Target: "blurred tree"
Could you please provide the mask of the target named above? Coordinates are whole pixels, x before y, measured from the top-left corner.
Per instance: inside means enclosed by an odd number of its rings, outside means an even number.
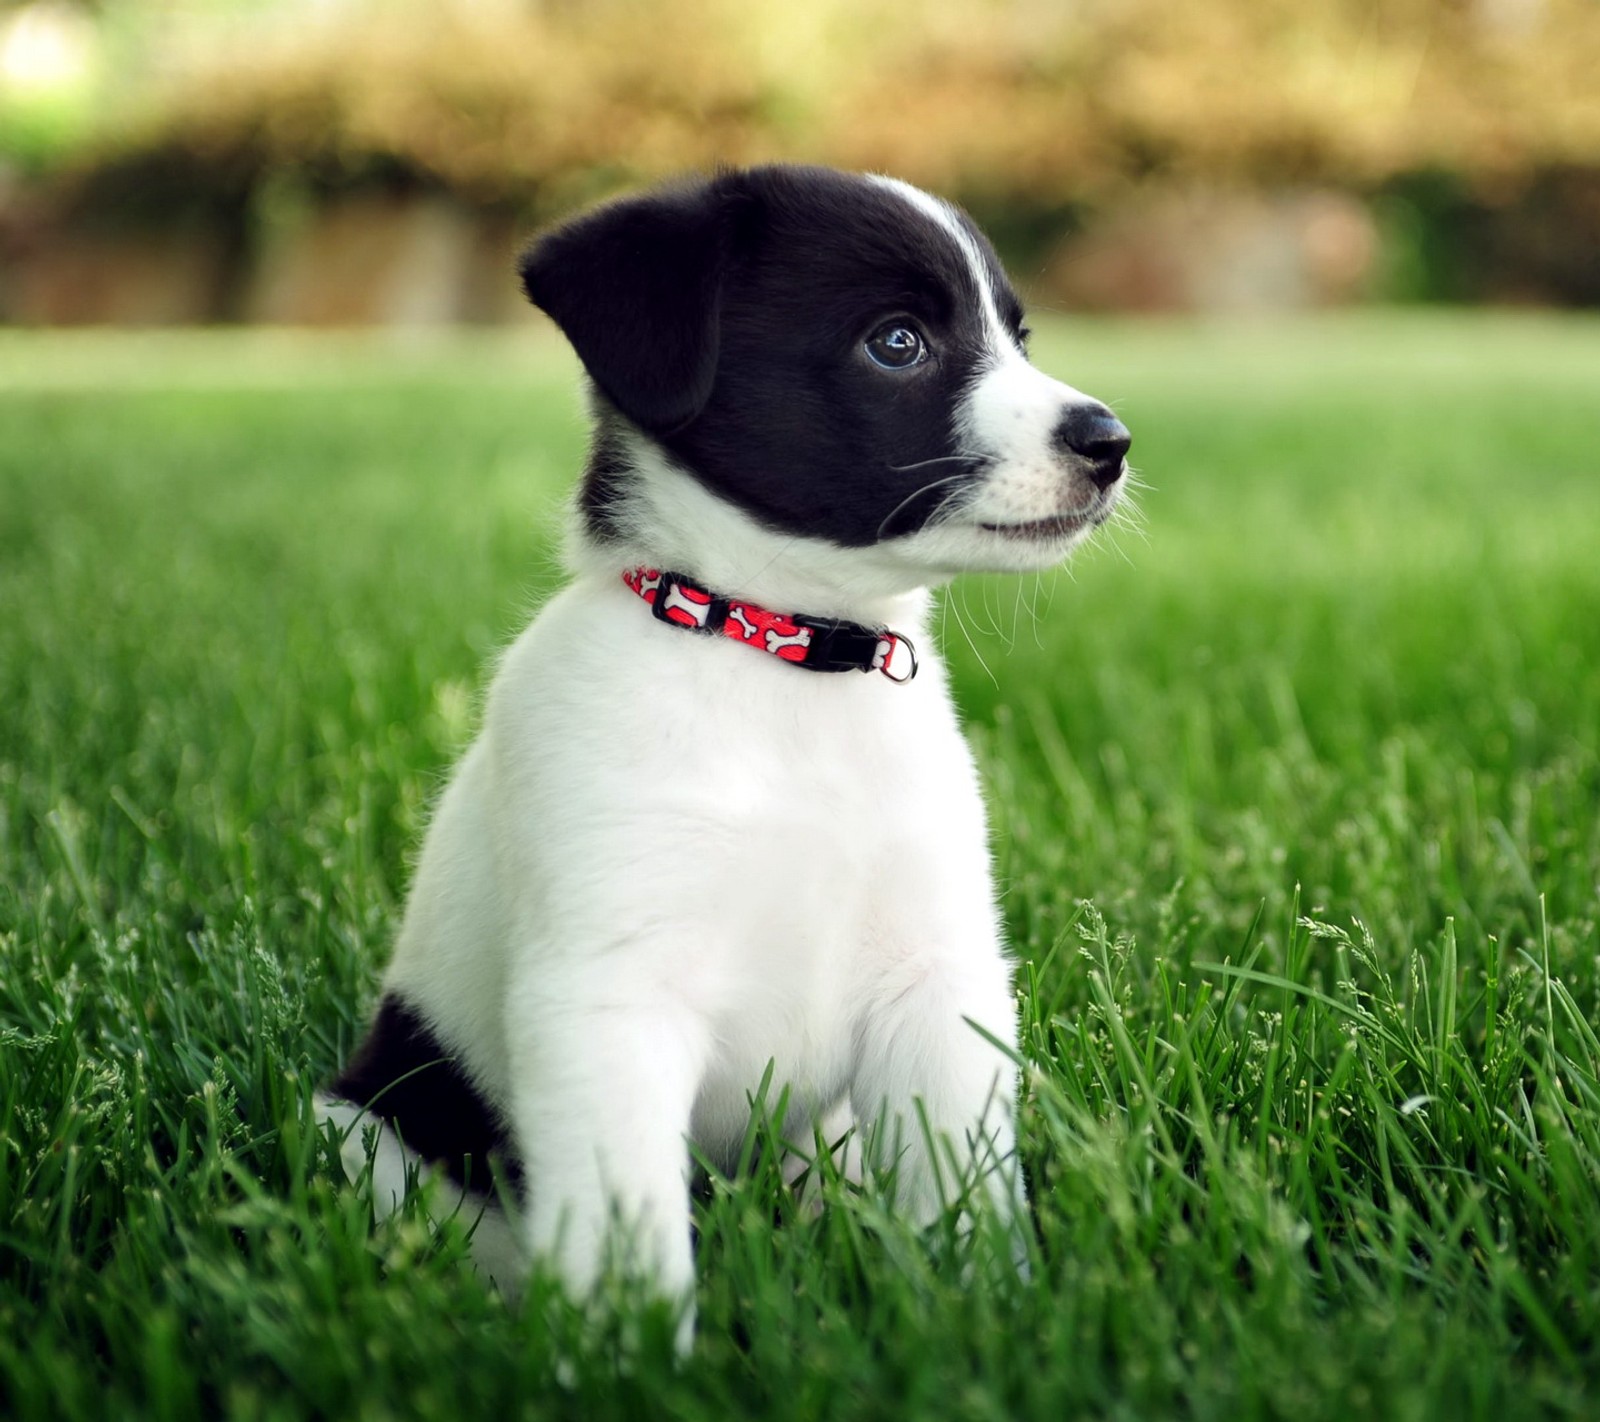
[[[536,221],[630,183],[725,162],[797,159],[894,172],[967,201],[1031,269],[1064,270],[1048,253],[1064,233],[1133,211],[1176,211],[1141,194],[1182,193],[1233,228],[1254,212],[1285,221],[1262,194],[1305,195],[1311,213],[1332,211],[1317,193],[1340,192],[1370,205],[1403,254],[1391,265],[1402,291],[1592,299],[1583,263],[1600,238],[1582,176],[1600,171],[1600,2],[1582,0],[1214,0],[1202,7],[1176,0],[818,0],[790,7],[707,0],[127,0],[93,9],[40,0],[5,20],[1,35],[38,34],[57,24],[93,59],[64,88],[71,102],[0,97],[0,157],[53,180],[47,194],[60,221],[104,220],[109,212],[159,226],[208,212],[244,281],[297,229],[352,195],[407,195],[424,204],[442,195],[494,226]],[[436,208],[411,213],[424,248],[454,226]],[[1360,225],[1311,221],[1307,243]],[[1524,274],[1492,284],[1484,264],[1517,269]],[[1543,214],[1520,236],[1529,203]]]

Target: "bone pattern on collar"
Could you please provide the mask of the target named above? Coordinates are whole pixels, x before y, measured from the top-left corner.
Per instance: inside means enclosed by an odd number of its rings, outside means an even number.
[[[876,671],[895,683],[906,683],[916,676],[918,662],[911,639],[887,629],[847,621],[773,612],[747,600],[719,596],[678,573],[640,566],[623,573],[622,582],[649,605],[657,620],[689,631],[723,636],[797,666],[817,672]]]

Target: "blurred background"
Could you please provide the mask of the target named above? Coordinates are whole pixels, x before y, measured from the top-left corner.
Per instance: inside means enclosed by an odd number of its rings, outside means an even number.
[[[1239,311],[1391,300],[1600,305],[1600,2],[1579,0],[833,0],[781,5],[732,0],[35,0],[0,6],[0,321],[18,325],[235,323],[398,326],[527,320],[509,273],[510,255],[527,231],[579,204],[674,171],[774,158],[892,172],[964,202],[990,231],[1037,304],[1074,310]]]

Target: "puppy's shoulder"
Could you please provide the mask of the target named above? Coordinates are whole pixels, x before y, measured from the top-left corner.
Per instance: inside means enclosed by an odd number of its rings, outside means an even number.
[[[626,588],[619,583],[615,589],[588,577],[569,584],[549,599],[500,657],[489,691],[485,721],[519,720],[530,715],[592,708],[614,684],[625,680],[627,669],[638,657],[652,628],[649,616],[639,617]]]

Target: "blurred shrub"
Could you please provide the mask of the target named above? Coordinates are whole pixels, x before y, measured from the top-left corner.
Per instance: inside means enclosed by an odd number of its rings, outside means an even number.
[[[890,171],[964,199],[1023,259],[1035,259],[1084,213],[1118,208],[1138,185],[1207,185],[1224,189],[1339,188],[1381,198],[1386,228],[1401,239],[1397,286],[1419,294],[1462,294],[1515,240],[1493,216],[1534,197],[1554,235],[1566,212],[1589,213],[1584,176],[1600,169],[1600,3],[1592,0],[1127,0],[811,0],[806,5],[753,5],[737,0],[214,0],[199,9],[150,0],[115,5],[126,43],[94,135],[62,166],[62,189],[81,210],[162,217],[201,205],[236,231],[324,191],[378,185],[448,189],[476,206],[538,219],[642,178],[721,163],[791,158]],[[1538,279],[1566,293],[1600,225],[1548,255]]]
[[[1475,183],[1458,173],[1436,168],[1404,174],[1384,186],[1378,208],[1392,268],[1389,288],[1396,295],[1411,299],[1451,301],[1486,299],[1508,302],[1541,302],[1555,297],[1578,304],[1600,305],[1600,160],[1589,164],[1544,167],[1501,184]]]
[[[114,129],[101,133],[95,162],[177,153],[199,170],[235,176],[290,164],[342,179],[394,168],[488,198],[531,199],[722,161],[801,157],[893,171],[939,187],[1054,202],[1098,197],[1128,180],[1173,173],[1267,181],[1379,182],[1402,172],[1438,169],[1489,182],[1535,167],[1600,161],[1600,6],[1589,0],[1214,0],[1202,7],[1179,0],[928,0],[914,8],[881,0],[813,0],[806,6],[754,6],[729,0],[596,0],[514,4],[499,0],[251,6],[176,50],[156,36],[158,62],[129,77]]]

